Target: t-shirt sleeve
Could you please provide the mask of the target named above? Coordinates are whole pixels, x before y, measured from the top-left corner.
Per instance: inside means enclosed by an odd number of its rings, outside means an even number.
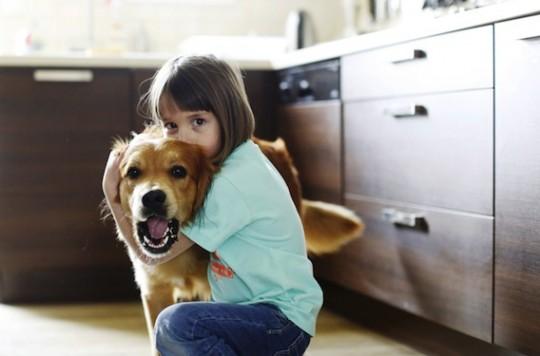
[[[246,226],[251,220],[250,212],[245,202],[237,188],[228,180],[222,177],[216,177],[213,182],[201,210],[197,214],[193,222],[182,229],[182,233],[206,250],[213,253],[223,242]]]

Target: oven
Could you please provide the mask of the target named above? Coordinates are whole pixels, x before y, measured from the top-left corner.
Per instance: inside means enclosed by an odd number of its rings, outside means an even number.
[[[343,199],[342,186],[342,122],[341,115],[342,107],[340,99],[339,77],[340,65],[339,58],[286,69],[279,71],[279,98],[280,102],[278,119],[278,135],[284,139],[299,173],[303,191],[303,197],[313,200],[317,200],[341,204]]]

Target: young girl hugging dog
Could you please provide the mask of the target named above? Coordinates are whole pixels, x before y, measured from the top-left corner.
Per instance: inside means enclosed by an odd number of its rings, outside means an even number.
[[[150,254],[146,251],[139,251],[138,257],[146,264],[161,264],[183,252],[195,243],[211,253],[207,274],[211,288],[211,302],[185,302],[172,305],[161,312],[155,326],[156,346],[162,356],[177,355],[302,355],[315,332],[316,319],[322,303],[322,290],[314,278],[311,262],[307,257],[302,224],[287,187],[280,175],[251,139],[254,128],[254,120],[240,76],[225,62],[212,56],[190,56],[171,59],[159,70],[153,80],[147,99],[152,118],[161,126],[165,136],[201,146],[205,154],[220,169],[214,176],[202,209],[197,215],[193,223],[183,228],[170,253],[164,256]],[[131,236],[131,225],[123,216],[116,200],[119,177],[118,171],[119,157],[110,157],[104,176],[104,190],[107,201],[123,235]]]

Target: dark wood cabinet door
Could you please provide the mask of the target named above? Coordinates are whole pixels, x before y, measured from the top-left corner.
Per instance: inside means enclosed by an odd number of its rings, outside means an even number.
[[[359,197],[353,194],[345,194],[345,204],[363,218],[366,229],[361,238],[345,246],[338,253],[314,259],[314,269],[317,277],[356,291],[401,309],[488,342],[492,341],[492,253],[493,217],[443,210]]]
[[[540,92],[538,88],[540,81],[540,15],[499,24],[495,26],[496,42],[496,163],[495,215],[496,219],[495,254],[495,314],[494,335],[495,343],[513,349],[529,354],[540,354],[540,169]]]
[[[0,217],[0,300],[61,299],[65,296],[84,297],[108,283],[102,282],[120,270],[125,271],[124,286],[132,285],[129,260],[122,244],[115,238],[113,223],[103,223],[100,219],[99,205],[102,199],[101,179],[113,136],[117,135],[126,136],[130,128],[130,72],[123,70],[53,70],[26,68],[0,69]],[[88,271],[101,268],[103,279]],[[70,283],[55,283],[68,278]],[[77,272],[80,278],[70,278]]]
[[[303,196],[308,199],[342,204],[342,184],[341,123],[341,104],[339,100],[331,100],[312,103],[286,105],[281,108],[280,113],[279,136],[283,137],[289,150],[299,174],[302,185]]]

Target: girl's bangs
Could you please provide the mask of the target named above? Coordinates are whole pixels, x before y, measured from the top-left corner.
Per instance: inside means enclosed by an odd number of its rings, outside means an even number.
[[[167,94],[172,98],[178,108],[183,111],[203,111],[214,112],[213,108],[210,102],[208,93],[199,85],[195,82],[190,80],[187,75],[177,75],[170,80],[166,89]]]

